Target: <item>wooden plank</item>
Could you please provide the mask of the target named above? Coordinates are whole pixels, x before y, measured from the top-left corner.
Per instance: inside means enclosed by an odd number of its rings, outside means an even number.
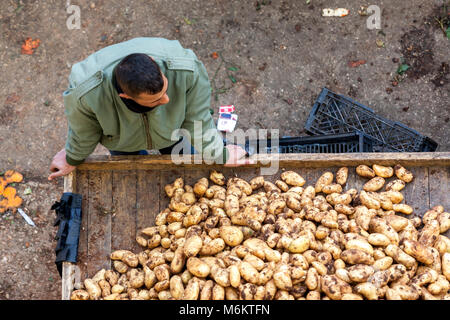
[[[74,285],[74,289],[79,289],[80,285],[79,281],[83,281],[84,279],[88,278],[88,269],[87,269],[89,261],[88,250],[88,231],[89,233],[88,225],[89,213],[90,215],[88,202],[89,196],[89,171],[81,171],[77,170],[76,177],[76,189],[78,194],[81,194],[82,198],[82,218],[79,241],[78,250],[78,258],[79,278]]]
[[[136,228],[136,202],[137,184],[136,171],[132,170],[120,170],[116,171],[113,171],[112,187],[113,201],[115,212],[112,217],[112,224],[111,229],[112,233],[111,250],[125,249],[132,251],[137,250],[138,246],[135,240]]]
[[[429,208],[430,199],[428,175],[428,169],[425,167],[412,167],[407,170],[410,170],[414,176],[414,178],[411,182],[406,184],[405,188],[401,191],[404,196],[404,203],[412,206],[414,211],[413,210],[413,215],[422,217]],[[395,175],[391,178],[386,180],[386,184],[391,181],[398,178]],[[406,217],[411,217],[407,215],[399,214]]]
[[[449,183],[450,175],[450,167],[437,167],[433,166],[428,168],[429,172],[429,182],[430,202],[429,206],[430,208],[437,205],[442,205],[447,212],[450,210],[450,194],[449,196],[450,188],[450,181]]]
[[[431,208],[437,205],[442,205],[445,211],[450,212],[450,198],[449,194],[450,190],[450,167],[437,167],[433,166],[433,167],[428,168],[429,180],[429,186],[430,202],[429,207]],[[450,238],[450,229],[444,235]]]
[[[265,154],[258,154],[251,157],[256,163],[244,167],[255,167],[268,166],[267,164],[263,165],[261,162],[279,161],[279,166],[312,167],[353,166],[356,164],[365,164],[370,166],[375,163],[382,165],[387,165],[392,166],[398,163],[407,167],[418,166],[450,166],[450,152],[418,152],[416,153],[349,153],[327,154],[281,154],[277,155]],[[79,170],[123,170],[146,169],[169,169],[175,166],[171,159],[171,155],[149,155],[147,156],[90,156],[84,163],[79,166]],[[203,163],[194,162],[194,157],[191,162],[187,164],[176,165],[176,167],[182,168],[186,167],[209,168],[223,168],[223,165],[207,165]]]
[[[89,277],[93,277],[95,273],[104,268],[111,269],[111,263],[109,258],[111,251],[111,217],[114,212],[112,200],[112,171],[89,171],[89,190],[88,205],[90,214],[88,221],[88,252],[89,258],[88,271]]]
[[[143,228],[149,227],[154,225],[156,215],[160,212],[160,201],[159,203],[160,195],[160,172],[156,170],[137,170],[137,206],[136,236],[138,235]]]
[[[80,279],[75,279],[76,275],[79,274],[76,270],[77,270],[76,264],[69,262],[63,262],[62,267],[62,283],[61,294],[62,300],[69,300],[74,287],[76,281],[80,283]],[[76,170],[64,176],[64,192],[76,192]]]

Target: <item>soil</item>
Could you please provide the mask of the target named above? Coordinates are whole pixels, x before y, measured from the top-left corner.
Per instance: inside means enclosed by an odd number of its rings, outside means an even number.
[[[14,168],[24,174],[24,182],[17,185],[18,193],[24,200],[22,207],[36,223],[36,227],[29,226],[19,214],[10,212],[0,215],[0,299],[61,299],[61,281],[54,262],[55,235],[57,230],[53,225],[55,216],[50,207],[63,194],[63,179],[48,183],[49,165],[54,155],[64,146],[67,130],[62,95],[68,84],[68,76],[72,65],[105,46],[141,36],[153,36],[179,40],[184,47],[192,49],[203,62],[215,87],[211,101],[215,119],[219,105],[235,104],[239,119],[237,129],[280,129],[280,137],[305,135],[304,124],[321,89],[326,86],[332,91],[349,96],[386,118],[401,122],[436,141],[440,151],[450,151],[450,96],[448,57],[450,42],[434,17],[448,15],[449,1],[435,0],[388,1],[314,0],[310,2],[289,0],[249,1],[196,0],[170,1],[69,0],[65,1],[5,0],[0,2],[0,73],[0,172]],[[382,9],[380,30],[367,29],[367,17],[358,14],[361,5],[377,5]],[[67,4],[80,6],[81,28],[69,30],[66,23],[70,16],[67,12]],[[321,17],[322,8],[348,8],[351,14],[342,18]],[[21,54],[21,46],[27,37],[41,40],[40,46],[30,55]],[[396,72],[403,61],[411,66],[401,77]],[[107,150],[99,145],[94,154],[107,154]],[[362,60],[366,61],[352,68],[351,62]]]

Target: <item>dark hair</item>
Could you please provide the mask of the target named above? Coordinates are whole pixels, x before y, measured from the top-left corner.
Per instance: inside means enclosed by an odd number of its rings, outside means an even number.
[[[137,97],[140,93],[156,94],[162,91],[164,83],[160,69],[156,62],[146,54],[135,53],[127,56],[117,65],[114,71],[115,77],[117,82],[123,91],[128,95],[132,97]]]

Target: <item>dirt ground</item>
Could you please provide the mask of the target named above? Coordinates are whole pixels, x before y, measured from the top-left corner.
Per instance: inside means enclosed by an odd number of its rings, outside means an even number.
[[[193,49],[206,66],[215,90],[211,103],[216,113],[219,105],[235,104],[239,117],[238,128],[245,130],[252,128],[279,129],[281,137],[305,135],[304,124],[314,102],[323,87],[351,97],[389,119],[399,121],[436,141],[440,151],[450,151],[450,104],[449,63],[450,41],[436,20],[449,21],[442,0],[381,1],[319,0],[285,0],[233,1],[211,0],[150,1],[88,0],[5,0],[0,2],[0,138],[0,173],[13,168],[24,174],[24,182],[17,185],[18,193],[24,200],[23,208],[37,224],[35,228],[28,225],[18,213],[0,214],[0,299],[61,299],[61,281],[54,262],[55,233],[54,212],[49,209],[62,196],[63,180],[47,182],[48,170],[53,155],[63,147],[67,130],[62,95],[67,86],[71,66],[102,47],[136,37],[151,36],[178,39],[184,47]],[[378,5],[381,10],[381,29],[369,30],[366,23],[368,17],[358,14],[361,5]],[[67,4],[80,6],[81,29],[68,30],[66,22],[70,15],[66,12]],[[28,37],[42,41],[32,56],[21,54],[21,44]],[[321,17],[322,8],[348,8],[351,14],[342,18]],[[396,72],[403,62],[411,67],[401,77]],[[98,147],[94,154],[107,154],[106,148]],[[212,52],[216,52],[227,62],[221,64],[221,58],[213,59]],[[364,60],[358,67],[352,67],[350,62]]]

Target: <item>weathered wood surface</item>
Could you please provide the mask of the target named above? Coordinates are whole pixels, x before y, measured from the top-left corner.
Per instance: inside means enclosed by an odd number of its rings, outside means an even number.
[[[237,176],[248,180],[261,174],[262,167],[250,166],[231,168],[208,166],[178,166],[162,164],[158,158],[152,158],[153,167],[143,159],[131,166],[121,164],[117,170],[111,163],[94,160],[95,166],[83,165],[77,169],[73,183],[77,192],[83,194],[83,218],[79,246],[79,266],[81,279],[93,276],[97,270],[111,266],[108,256],[111,250],[122,249],[141,251],[134,239],[141,229],[153,225],[156,215],[169,205],[169,199],[164,190],[164,185],[172,183],[177,177],[183,177],[186,184],[193,186],[200,177],[208,177],[212,169],[220,170],[228,178]],[[450,161],[450,153],[433,157],[422,157],[421,162],[417,162],[402,154],[390,154],[395,160],[385,158],[384,164],[394,165],[403,161],[411,165],[405,165],[416,177],[402,192],[406,198],[404,202],[414,207],[414,214],[422,216],[427,209],[435,205],[442,204],[446,210],[450,210]],[[355,171],[356,166],[363,163],[367,164],[380,163],[375,156],[371,160],[361,161],[336,161],[331,159],[328,165],[306,165],[310,162],[281,162],[277,172],[264,178],[274,183],[284,170],[293,170],[301,174],[307,181],[306,185],[314,185],[318,177],[325,171],[336,172],[338,168],[345,165],[349,170],[349,178],[344,190],[352,188],[360,189],[367,180],[357,175]]]
[[[371,165],[375,163],[382,165],[394,165],[398,163],[405,166],[450,166],[450,152],[431,152],[427,153],[359,153],[337,154],[274,154],[270,155],[260,154],[256,154],[250,158],[256,162],[245,167],[262,167],[269,166],[276,161],[280,167],[286,166],[307,167],[355,166],[355,163],[362,164]],[[174,166],[170,155],[149,155],[145,156],[91,156],[83,164],[78,167],[81,170],[122,170],[145,169],[166,169]],[[206,165],[202,163],[195,163],[193,159],[188,163],[175,165],[179,168],[183,167],[190,168],[194,167],[203,169]],[[209,168],[223,168],[223,165],[210,165]]]

